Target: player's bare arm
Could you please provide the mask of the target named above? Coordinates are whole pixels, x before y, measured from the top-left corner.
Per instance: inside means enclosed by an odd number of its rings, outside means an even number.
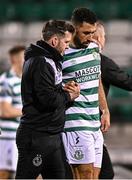
[[[0,115],[1,117],[6,118],[13,118],[18,117],[22,115],[22,110],[13,106],[11,106],[13,105],[5,101],[4,101],[0,103],[0,109],[1,107]]]
[[[101,118],[101,131],[104,132],[105,132],[109,129],[110,125],[110,115],[106,99],[104,91],[102,84],[101,78],[99,81],[99,106],[102,113]]]

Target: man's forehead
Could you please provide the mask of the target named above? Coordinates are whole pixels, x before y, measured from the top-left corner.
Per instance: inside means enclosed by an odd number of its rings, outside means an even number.
[[[84,30],[84,29],[87,30],[96,30],[96,26],[97,24],[96,23],[92,24],[85,22],[84,22],[78,26],[77,29]]]

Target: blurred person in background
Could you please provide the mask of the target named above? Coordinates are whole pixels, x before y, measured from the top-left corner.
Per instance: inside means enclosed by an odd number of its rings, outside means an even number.
[[[25,48],[26,47],[22,46],[17,45],[19,46],[15,46],[9,50],[9,56],[11,64],[11,67],[9,71],[3,73],[0,77],[0,126],[1,130],[0,141],[0,179],[8,179],[13,178],[16,170],[17,160],[18,154],[16,144],[16,131],[19,124],[19,119],[22,114],[21,90],[21,81],[22,69],[24,58],[24,52]]]
[[[106,97],[108,95],[111,84],[112,85],[125,90],[132,91],[132,75],[130,75],[126,72],[121,69],[113,60],[106,56],[102,54],[102,51],[105,45],[105,31],[104,27],[102,23],[98,22],[96,32],[94,33],[93,40],[95,40],[98,44],[100,48],[101,64],[101,73],[102,81]],[[103,151],[103,157],[101,170],[100,175],[100,179],[113,179],[114,177],[114,172],[110,158],[108,151],[106,146],[104,144]]]
[[[97,20],[96,16],[93,12],[86,8],[78,8],[74,10],[72,17],[72,21],[75,26],[76,30],[76,34],[74,35],[73,40],[68,50],[66,50],[62,66],[63,70],[63,80],[66,84],[69,80],[73,80],[79,83],[81,88],[80,95],[72,104],[72,105],[66,112],[65,132],[63,135],[63,140],[67,157],[69,163],[72,167],[74,178],[79,179],[97,179],[100,171],[102,159],[103,147],[103,138],[102,133],[100,130],[100,125],[103,132],[107,131],[110,125],[110,121],[109,112],[102,85],[100,78],[100,58],[98,46],[94,43],[91,42],[91,39],[94,34],[96,30],[96,24]],[[99,104],[102,111],[101,121],[100,123]]]
[[[16,176],[16,179],[35,179],[40,173],[44,179],[65,179],[65,160],[63,156],[61,133],[63,131],[65,119],[65,110],[67,103],[72,101],[79,96],[80,92],[79,87],[76,82],[74,87],[71,87],[74,92],[69,92],[68,87],[64,90],[62,87],[62,71],[61,62],[63,58],[64,51],[68,48],[73,34],[75,30],[73,26],[69,23],[61,20],[51,20],[46,22],[43,28],[42,33],[42,40],[37,41],[36,44],[31,44],[29,48],[27,48],[25,55],[25,59],[22,76],[22,87],[23,113],[20,125],[17,131],[16,141],[19,153]]]

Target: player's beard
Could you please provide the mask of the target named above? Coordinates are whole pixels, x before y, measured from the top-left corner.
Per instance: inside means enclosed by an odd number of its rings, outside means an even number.
[[[76,48],[80,49],[81,48],[87,48],[88,46],[88,42],[81,43],[81,42],[77,35],[75,35],[73,40],[76,47]]]

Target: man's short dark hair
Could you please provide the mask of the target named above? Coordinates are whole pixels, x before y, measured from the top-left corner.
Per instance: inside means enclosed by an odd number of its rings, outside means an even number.
[[[72,15],[71,20],[74,25],[82,24],[84,22],[88,23],[93,24],[97,22],[97,18],[95,14],[90,10],[86,8],[77,8],[73,11]]]
[[[42,30],[42,36],[45,41],[48,41],[52,36],[56,34],[57,35],[64,36],[66,31],[67,31],[73,34],[75,31],[75,29],[71,23],[66,21],[60,20],[49,20],[49,22],[48,20]]]
[[[9,55],[13,55],[17,54],[22,51],[24,51],[26,47],[22,45],[17,45],[13,47],[9,50]]]

